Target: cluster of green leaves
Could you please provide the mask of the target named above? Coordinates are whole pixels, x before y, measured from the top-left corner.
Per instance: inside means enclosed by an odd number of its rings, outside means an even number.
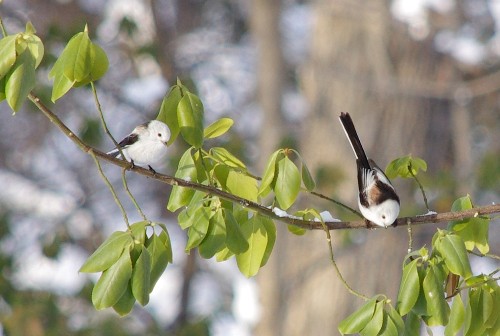
[[[219,262],[236,255],[239,268],[247,276],[253,275],[266,263],[274,244],[276,233],[274,223],[267,218],[249,213],[244,207],[198,191],[178,186],[174,186],[167,205],[168,210],[174,212],[182,208],[178,216],[179,226],[187,231],[188,238],[186,246],[186,253],[196,247],[203,258],[211,258],[215,256]],[[257,180],[250,175],[244,163],[223,147],[214,147],[208,150],[202,148],[204,141],[221,136],[229,130],[234,122],[228,118],[220,119],[203,129],[203,106],[199,98],[178,81],[165,98],[162,104],[158,118],[168,124],[172,132],[172,142],[180,134],[190,146],[181,157],[175,176],[182,179],[218,187],[251,201],[257,201]]]
[[[4,36],[0,41],[0,101],[6,99],[10,107],[14,112],[18,111],[35,85],[35,70],[41,63],[44,53],[44,47],[42,42],[39,37],[35,35],[35,30],[31,23],[27,23],[25,31],[14,35]]]
[[[145,306],[149,301],[149,295],[156,283],[168,264],[172,262],[172,253],[170,239],[166,227],[162,224],[156,224],[146,221],[131,224],[127,231],[116,231],[108,237],[80,268],[80,272],[92,273],[103,272],[93,289],[92,296],[93,304],[97,310],[112,307],[120,315],[128,315],[136,301]],[[153,227],[152,233],[148,236],[147,227]],[[156,233],[154,228],[160,227],[160,232]]]
[[[381,307],[388,304],[387,300],[376,301],[377,296],[366,303],[339,325],[339,331],[343,334],[359,333],[363,335],[419,335],[421,320],[428,326],[445,326],[445,335],[455,335],[463,328],[464,335],[496,335],[500,329],[500,319],[498,313],[500,306],[500,288],[492,275],[479,274],[473,277],[467,252],[476,247],[484,254],[490,249],[487,243],[488,219],[476,217],[449,223],[448,230],[438,230],[432,240],[432,253],[424,247],[407,255],[404,264],[402,278],[397,300],[397,309],[393,310],[389,303],[389,308],[385,310]],[[452,211],[466,210],[472,207],[471,197],[467,196],[454,201]],[[463,292],[468,292],[468,300],[464,305]],[[454,298],[450,309],[447,299]],[[449,284],[452,279],[462,279],[456,283]]]
[[[84,31],[77,34],[72,37],[55,63],[49,74],[50,78],[54,77],[54,82],[51,99],[54,102],[67,93],[71,88],[86,85],[101,78],[106,72],[108,68],[109,62],[106,54],[102,48],[90,40],[87,27],[86,25]]]
[[[390,162],[386,168],[385,172],[388,178],[392,179],[398,177],[406,178],[410,178],[417,175],[419,170],[426,171],[427,169],[427,163],[423,159],[409,155],[404,157],[398,158]]]

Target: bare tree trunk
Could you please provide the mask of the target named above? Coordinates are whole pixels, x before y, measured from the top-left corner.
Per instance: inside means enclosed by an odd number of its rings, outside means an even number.
[[[269,156],[277,147],[282,138],[285,129],[281,109],[282,89],[283,91],[284,64],[281,45],[281,38],[279,29],[281,1],[252,0],[251,29],[258,51],[258,100],[262,111],[261,132],[259,139],[260,159],[258,163],[261,169],[265,166],[265,162]],[[280,288],[281,284],[281,252],[283,247],[282,238],[285,233],[282,226],[278,226],[278,239],[273,253],[264,270],[259,273],[258,279],[260,290],[260,298],[263,308],[263,313],[255,334],[266,336],[276,335],[276,331],[282,329],[283,318],[279,316],[284,312],[281,308],[282,297]]]

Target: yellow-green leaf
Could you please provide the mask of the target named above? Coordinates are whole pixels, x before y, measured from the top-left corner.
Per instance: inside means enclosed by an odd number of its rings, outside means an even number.
[[[16,60],[16,50],[15,46],[16,42],[16,35],[11,35],[5,37],[0,40],[0,79],[4,77],[9,71],[14,64]]]
[[[233,170],[229,170],[226,185],[228,190],[235,195],[248,200],[253,201],[257,201],[257,197],[258,191],[257,186],[257,182],[254,178],[242,173]]]
[[[121,231],[115,231],[108,237],[80,268],[79,272],[91,273],[104,271],[113,265],[120,257],[125,249],[127,249],[134,243],[130,233]]]
[[[420,291],[420,282],[418,274],[417,267],[419,260],[415,259],[406,265],[403,269],[403,273],[397,300],[397,306],[399,313],[403,316],[407,314],[413,307],[417,301]]]
[[[205,128],[204,132],[204,136],[206,139],[215,138],[220,136],[226,133],[231,127],[234,123],[233,119],[227,118],[222,118],[217,120],[210,125]]]
[[[190,92],[186,92],[180,101],[177,107],[177,116],[181,134],[186,142],[197,149],[202,147],[203,141],[203,106],[201,100],[195,95]]]
[[[451,308],[449,321],[445,329],[445,336],[453,336],[457,335],[464,324],[465,310],[463,302],[460,293],[453,298],[453,302]]]
[[[176,86],[172,86],[170,90],[162,102],[159,113],[156,119],[162,121],[168,125],[170,129],[171,133],[171,137],[168,142],[168,145],[172,144],[175,140],[180,132],[178,119],[177,114],[177,108],[180,101],[182,97],[181,90],[179,86],[175,85]]]
[[[21,107],[23,103],[35,85],[35,60],[29,51],[25,51],[20,55],[18,56],[14,65],[7,76],[5,88],[6,99],[11,109],[17,112]]]
[[[246,239],[243,234],[240,224],[236,220],[232,212],[228,210],[224,210],[225,219],[226,227],[226,239],[225,243],[228,248],[232,253],[237,254],[241,253],[249,249],[249,245]]]
[[[127,289],[132,272],[132,264],[129,253],[128,251],[124,251],[118,260],[110,268],[103,272],[93,289],[92,294],[92,300],[94,307],[98,310],[114,306],[119,300]]]
[[[301,181],[300,174],[297,167],[295,165],[287,156],[285,156],[277,162],[278,168],[276,182],[274,187],[274,191],[277,199],[280,206],[283,210],[287,210],[295,201],[297,197],[300,190],[300,185]]]
[[[196,181],[197,175],[197,171],[192,155],[192,148],[189,148],[183,155],[180,160],[178,168],[174,176],[189,181]],[[172,212],[173,212],[184,206],[186,206],[190,201],[194,194],[194,190],[182,187],[175,185],[172,189],[169,200],[167,205],[167,209]]]
[[[150,286],[151,264],[151,256],[147,249],[142,245],[141,253],[136,262],[133,268],[131,280],[132,293],[135,298],[142,306],[146,305],[149,301]]]
[[[237,264],[241,273],[247,277],[253,276],[257,273],[261,266],[267,246],[268,240],[267,231],[261,221],[256,219],[255,216],[243,223],[241,227],[244,238],[247,240],[249,247],[246,251],[236,255]]]

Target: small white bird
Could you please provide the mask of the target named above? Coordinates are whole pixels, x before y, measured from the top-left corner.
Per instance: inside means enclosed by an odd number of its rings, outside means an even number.
[[[400,200],[394,188],[389,180],[382,170],[377,166],[373,160],[368,160],[356,131],[352,120],[349,114],[342,112],[339,118],[356,156],[358,183],[359,190],[358,201],[359,208],[363,216],[371,222],[379,226],[386,227],[393,225],[399,214],[400,208]]]
[[[163,122],[156,120],[152,120],[134,128],[134,130],[119,143],[119,145],[126,160],[131,162],[133,165],[146,166],[153,172],[155,172],[152,166],[160,163],[165,160],[167,152],[167,142],[169,141],[171,134],[169,127]],[[106,154],[110,155],[120,156],[120,151],[116,148]]]

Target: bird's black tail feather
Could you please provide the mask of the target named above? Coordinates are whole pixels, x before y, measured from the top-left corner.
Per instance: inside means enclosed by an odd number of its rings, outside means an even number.
[[[370,164],[361,143],[352,120],[348,112],[342,112],[339,118],[346,134],[354,151],[359,164],[363,167],[369,169],[371,168]]]

